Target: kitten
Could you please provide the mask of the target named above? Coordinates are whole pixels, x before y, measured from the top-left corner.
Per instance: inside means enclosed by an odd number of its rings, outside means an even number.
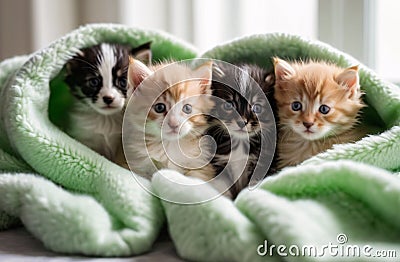
[[[358,117],[361,109],[364,105],[361,99],[362,94],[359,83],[358,67],[354,66],[344,69],[324,62],[290,63],[278,58],[274,58],[275,76],[276,80],[275,89],[275,96],[280,122],[278,150],[279,157],[278,168],[295,165],[319,153],[331,148],[333,144],[354,142],[366,135],[363,131],[355,127],[359,122]]]
[[[121,142],[123,110],[125,103],[127,88],[127,72],[130,54],[149,62],[151,58],[150,43],[146,43],[136,48],[115,44],[102,43],[98,45],[79,50],[75,56],[66,63],[66,76],[65,81],[69,87],[74,99],[69,115],[70,119],[70,124],[66,131],[69,135],[110,160],[114,159],[118,146]]]
[[[132,94],[125,112],[123,141],[125,155],[131,170],[140,175],[149,178],[159,169],[168,168],[178,171],[188,176],[193,176],[206,181],[215,176],[211,166],[207,164],[210,158],[202,154],[201,138],[207,126],[206,115],[213,105],[209,97],[211,92],[212,63],[207,62],[194,69],[185,64],[179,63],[163,63],[149,68],[139,61],[132,59],[129,68],[128,76],[129,84],[129,94]]]
[[[274,75],[261,68],[254,65],[242,65],[239,67],[220,63],[214,71],[212,85],[212,91],[215,106],[211,113],[212,117],[208,117],[210,126],[206,133],[212,136],[216,143],[216,154],[212,160],[212,164],[216,170],[225,185],[232,185],[229,190],[228,195],[235,197],[243,188],[247,186],[254,171],[256,165],[260,165],[262,174],[261,179],[267,174],[270,162],[267,160],[258,162],[262,145],[260,140],[263,138],[267,152],[264,152],[264,158],[268,159],[267,154],[270,154],[270,160],[274,154],[275,144],[275,121],[268,102],[274,109],[273,91],[274,79]]]

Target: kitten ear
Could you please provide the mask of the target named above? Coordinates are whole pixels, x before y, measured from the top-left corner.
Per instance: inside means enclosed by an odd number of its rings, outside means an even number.
[[[81,49],[83,50],[76,48],[71,49],[75,52],[75,55],[66,62],[65,66],[67,75],[72,74],[72,68],[77,67],[78,60],[86,59],[85,58],[85,50],[90,49],[90,46],[89,48]]]
[[[264,82],[259,84],[262,90],[266,95],[270,93],[272,91],[275,84],[275,74],[272,72],[265,74]]]
[[[147,65],[151,64],[152,57],[151,44],[152,42],[150,41],[132,49],[131,52],[132,57],[142,62]]]
[[[265,78],[264,81],[266,86],[273,86],[275,83],[275,77],[274,73],[268,73]]]
[[[71,61],[68,61],[65,65],[65,75],[67,75],[67,76],[72,74],[72,68],[71,68],[72,66]]]
[[[295,75],[295,71],[291,65],[287,62],[283,60],[276,57],[274,57],[273,60],[274,64],[275,76],[276,80],[287,80],[291,78]]]
[[[208,61],[206,62],[195,69],[194,72],[196,78],[200,78],[200,85],[202,93],[205,94],[210,89],[212,81],[212,77],[213,63],[212,61]]]
[[[76,70],[76,69],[78,65],[76,59],[75,61],[75,57],[71,59],[65,64],[65,74],[66,76],[73,75],[73,71]]]
[[[225,75],[225,74],[220,66],[215,63],[213,63],[213,74],[214,74],[220,77],[224,77]]]
[[[128,90],[127,95],[128,97],[132,95],[133,91],[138,87],[145,78],[149,76],[152,72],[147,66],[138,60],[134,59],[133,57],[129,57],[128,79]]]
[[[359,88],[359,81],[358,68],[358,64],[357,66],[353,66],[346,69],[335,78],[336,82],[341,85],[345,87],[349,93],[349,97],[352,98]]]

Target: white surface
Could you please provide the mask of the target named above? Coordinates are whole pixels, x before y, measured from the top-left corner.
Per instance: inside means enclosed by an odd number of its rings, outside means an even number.
[[[161,261],[169,262],[184,261],[178,258],[171,240],[166,237],[161,237],[155,244],[152,251],[146,254],[134,257],[112,258],[99,258],[95,257],[73,256],[51,252],[44,247],[41,242],[36,239],[23,228],[18,228],[0,232],[0,261],[14,262],[31,261],[49,261],[53,262],[74,261],[87,261],[110,262],[128,261],[135,262],[140,262]]]

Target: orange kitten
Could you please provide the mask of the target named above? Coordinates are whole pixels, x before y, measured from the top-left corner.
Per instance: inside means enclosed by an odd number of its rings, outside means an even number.
[[[362,94],[359,84],[358,67],[354,66],[344,69],[324,62],[290,63],[278,58],[274,58],[274,63],[276,80],[275,89],[275,97],[278,109],[279,121],[278,168],[282,168],[286,166],[296,165],[309,158],[332,147],[333,144],[355,142],[365,135],[361,130],[354,128],[357,123],[360,110],[364,105],[361,99]]]
[[[206,164],[212,159],[202,152],[200,144],[204,132],[207,127],[206,115],[214,105],[210,98],[211,92],[212,62],[207,62],[194,69],[183,63],[164,63],[149,68],[138,60],[131,59],[128,72],[128,80],[129,84],[128,95],[131,95],[131,100],[127,106],[124,121],[124,132],[123,136],[125,153],[130,168],[139,175],[149,178],[159,169],[168,168],[178,171],[186,175],[208,180],[214,177],[215,173],[211,166]]]

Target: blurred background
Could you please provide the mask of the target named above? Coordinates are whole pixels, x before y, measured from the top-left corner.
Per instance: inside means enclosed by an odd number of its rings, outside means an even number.
[[[400,1],[395,0],[234,0],[0,0],[0,60],[17,55],[27,54],[47,46],[52,41],[83,24],[96,22],[117,23],[166,31],[191,43],[202,52],[226,41],[249,34],[279,32],[299,35],[312,39],[318,39],[350,54],[378,72],[382,77],[390,81],[400,83],[400,35],[397,30],[400,25]]]

